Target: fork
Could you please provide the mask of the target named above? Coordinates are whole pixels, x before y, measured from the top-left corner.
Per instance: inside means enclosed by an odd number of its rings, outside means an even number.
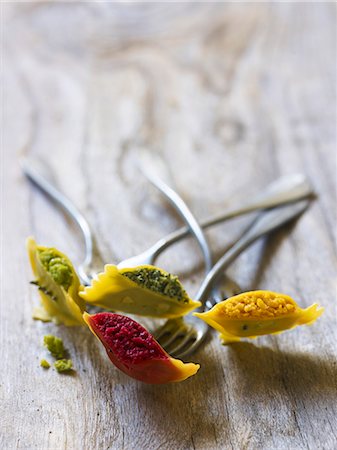
[[[22,169],[26,177],[43,192],[65,211],[66,214],[71,217],[80,229],[84,239],[85,253],[83,260],[78,266],[77,270],[81,280],[84,285],[89,285],[97,272],[93,267],[94,241],[93,234],[87,221],[83,215],[73,203],[57,188],[50,169],[46,163],[40,160],[26,158],[21,161]],[[240,207],[230,209],[221,214],[201,222],[202,228],[207,228],[225,221],[232,218],[240,216],[247,213],[277,206],[287,203],[296,201],[313,195],[313,191],[309,182],[302,174],[295,174],[288,176],[282,177],[272,183],[261,193],[247,203]],[[138,255],[125,259],[118,264],[118,268],[134,267],[140,265],[153,265],[161,253],[170,246],[184,238],[190,235],[188,227],[182,227],[159,240],[149,248]]]
[[[210,301],[209,297],[211,290],[219,281],[222,276],[225,269],[251,244],[261,237],[273,231],[297,217],[305,211],[309,204],[309,200],[300,200],[291,204],[263,211],[253,221],[251,225],[222,257],[218,261],[207,275],[200,287],[196,295],[195,300],[200,301],[203,305],[196,310],[202,312],[211,308],[214,302]],[[173,356],[181,359],[196,351],[200,345],[205,339],[208,333],[208,325],[191,314],[189,314],[182,319],[170,319],[158,330],[153,334],[159,343]]]

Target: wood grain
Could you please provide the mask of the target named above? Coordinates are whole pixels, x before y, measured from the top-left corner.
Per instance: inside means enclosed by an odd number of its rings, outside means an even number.
[[[336,9],[334,3],[159,3],[16,2],[1,4],[3,33],[2,45],[3,65],[2,188],[1,351],[1,449],[162,449],[335,449],[337,445],[336,280]],[[197,217],[204,218],[257,193],[279,175],[303,171],[311,180],[318,196],[307,213],[295,224],[259,242],[241,256],[228,272],[246,289],[265,288],[289,293],[303,306],[318,302],[327,309],[316,325],[222,348],[215,335],[192,359],[202,365],[199,374],[183,383],[156,387],[137,383],[112,367],[99,344],[86,329],[75,330],[31,320],[32,306],[38,303],[36,291],[27,284],[32,277],[23,245],[26,237],[33,234],[39,242],[60,247],[78,264],[82,255],[82,243],[74,226],[23,178],[18,161],[22,155],[46,158],[56,175],[58,183],[88,217],[97,235],[99,251],[104,261],[116,261],[139,252],[181,224],[178,218],[138,171],[136,162],[137,148],[144,145],[162,154],[174,175],[177,186]],[[190,240],[169,250],[158,263],[181,275],[191,293],[195,292],[202,277],[202,262],[197,246]],[[40,341],[49,331],[62,337],[74,361],[76,376],[64,376],[39,368],[39,358],[46,356]],[[214,252],[219,255],[248,219],[244,218],[215,228],[208,233]]]

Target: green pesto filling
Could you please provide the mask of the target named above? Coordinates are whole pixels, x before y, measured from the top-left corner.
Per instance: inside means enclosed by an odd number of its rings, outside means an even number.
[[[43,266],[48,272],[56,283],[61,286],[63,286],[66,291],[71,284],[73,279],[72,269],[67,260],[61,257],[54,252],[50,249],[46,250],[39,251],[39,258]]]
[[[44,369],[48,369],[50,368],[50,364],[47,360],[43,359],[41,359],[40,364],[40,366],[44,368]]]
[[[73,367],[72,362],[72,360],[68,359],[58,359],[54,364],[55,369],[59,372],[66,372],[71,371]]]
[[[177,276],[168,273],[164,273],[158,269],[144,268],[140,268],[127,272],[123,272],[122,275],[127,277],[134,282],[143,287],[171,298],[174,298],[181,302],[188,303],[189,300],[186,292],[183,288]]]
[[[55,336],[51,335],[48,335],[44,336],[44,345],[55,358],[60,360],[64,357],[65,351],[63,343],[63,341],[59,338]]]

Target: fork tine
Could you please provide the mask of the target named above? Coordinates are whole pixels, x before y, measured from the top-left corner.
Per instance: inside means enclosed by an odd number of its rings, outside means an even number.
[[[200,344],[204,341],[208,334],[208,325],[204,322],[199,321],[194,317],[189,317],[188,320],[192,327],[193,327],[188,335],[184,340],[180,341],[176,347],[170,348],[174,356],[181,359],[187,356],[196,351]]]
[[[169,353],[173,355],[173,356],[177,356],[181,352],[183,352],[184,348],[191,342],[189,341],[194,341],[198,339],[198,334],[195,329],[194,327],[191,327],[189,331],[185,334],[184,338],[177,342],[175,346],[174,346],[169,349]]]
[[[190,331],[190,327],[186,327],[185,323],[183,326],[179,327],[169,335],[166,339],[162,339],[160,340],[160,344],[166,349],[178,338],[181,336],[183,336]]]
[[[192,342],[191,343],[191,339],[186,343],[190,343],[189,347],[185,345],[185,348],[180,347],[179,352],[174,353],[175,358],[183,359],[195,352],[208,336],[208,333],[204,332],[202,333],[198,333],[194,341]]]
[[[155,330],[153,334],[156,340],[158,341],[163,338],[163,336],[167,334],[171,334],[172,330],[174,330],[177,326],[177,320],[175,319],[169,319],[160,327],[156,330]]]
[[[189,346],[187,348],[185,345],[185,350],[183,349],[179,349],[181,350],[177,353],[173,353],[173,356],[180,359],[183,359],[193,353],[205,339],[207,335],[206,333],[204,334],[198,338],[196,338],[194,342]]]

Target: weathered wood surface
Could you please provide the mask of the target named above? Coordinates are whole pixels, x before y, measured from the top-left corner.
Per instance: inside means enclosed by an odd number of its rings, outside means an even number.
[[[335,226],[336,222],[336,16],[334,3],[145,4],[16,2],[2,4],[4,90],[2,138],[2,198],[1,411],[0,449],[270,449],[333,449],[337,447],[336,283]],[[86,214],[97,234],[99,249],[105,261],[116,261],[146,248],[164,234],[178,227],[181,223],[136,168],[136,153],[140,144],[162,153],[173,172],[177,186],[198,217],[206,217],[258,192],[277,176],[300,171],[310,177],[319,198],[297,223],[260,242],[241,256],[229,272],[245,289],[264,288],[288,292],[304,306],[316,301],[325,306],[325,313],[314,326],[221,348],[216,336],[191,359],[201,363],[200,373],[184,383],[157,387],[137,383],[115,370],[93,336],[86,329],[76,330],[32,321],[32,305],[38,303],[36,291],[28,285],[31,275],[23,244],[27,235],[34,235],[39,242],[60,247],[77,263],[81,257],[81,242],[74,226],[22,177],[18,159],[24,155],[46,158],[53,169],[62,188]],[[191,240],[172,249],[159,263],[180,274],[193,294],[201,278],[201,256]],[[39,359],[45,355],[41,345],[42,336],[50,331],[63,337],[77,368],[76,376],[63,376],[39,368]],[[220,253],[247,218],[220,226],[209,233],[213,250]]]

